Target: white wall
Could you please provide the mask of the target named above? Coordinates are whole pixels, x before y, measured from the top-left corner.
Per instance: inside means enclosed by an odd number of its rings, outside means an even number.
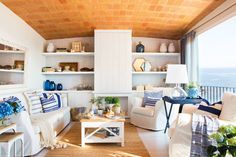
[[[27,87],[32,89],[37,88],[42,88],[43,77],[41,74],[41,68],[44,66],[45,62],[44,57],[42,57],[40,53],[43,52],[44,42],[45,44],[45,39],[42,37],[26,23],[9,9],[1,3],[0,4],[0,17],[1,21],[0,26],[0,40],[5,40],[20,46],[26,48],[27,52],[27,59],[26,76],[27,80],[25,80],[26,84]]]

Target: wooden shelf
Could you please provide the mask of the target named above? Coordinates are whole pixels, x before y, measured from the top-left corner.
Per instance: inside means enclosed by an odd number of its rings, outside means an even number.
[[[153,52],[146,52],[142,53],[134,52],[131,54],[134,56],[176,56],[176,57],[180,56],[180,53],[167,53]]]
[[[11,69],[13,70],[0,69],[0,72],[4,72],[13,73],[22,73],[23,75],[24,71],[20,70]]]
[[[25,52],[24,51],[20,51],[6,50],[0,50],[0,53],[3,54],[24,54]]]
[[[59,91],[55,90],[57,91],[44,91],[42,92],[49,93],[92,93],[95,91],[91,90],[63,90]]]
[[[40,54],[43,54],[41,55],[48,56],[94,56],[94,52],[81,52],[73,53],[67,52],[63,52],[51,53],[45,52]]]
[[[83,75],[94,74],[94,72],[42,72],[42,74],[47,75]]]
[[[161,74],[166,74],[168,72],[162,72],[160,71],[156,72],[150,71],[152,72],[132,72],[132,74],[137,75],[135,74],[139,75],[143,75],[156,74],[156,75]]]

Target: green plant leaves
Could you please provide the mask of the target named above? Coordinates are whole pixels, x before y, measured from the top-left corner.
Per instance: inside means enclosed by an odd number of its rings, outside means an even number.
[[[210,138],[216,141],[217,145],[215,146],[212,145],[208,147],[207,152],[208,150],[208,155],[211,157],[224,157],[227,155],[225,154],[230,154],[234,157],[236,157],[236,126],[230,125],[226,126],[221,126],[218,130],[218,132],[214,133],[210,136]]]

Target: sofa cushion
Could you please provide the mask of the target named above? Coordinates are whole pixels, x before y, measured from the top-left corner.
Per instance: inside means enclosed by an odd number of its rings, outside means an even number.
[[[41,96],[42,98],[42,92],[38,91],[29,91],[31,92],[26,92],[24,93],[28,101],[29,107],[29,113],[31,114],[35,114],[42,113],[43,111],[40,99]]]
[[[138,107],[134,108],[132,112],[138,114],[146,116],[150,116],[150,117],[154,116],[154,108],[148,107]]]
[[[220,119],[229,121],[236,122],[236,111],[235,113],[236,109],[236,94],[230,93],[225,93],[222,100],[223,106],[222,105],[222,110],[220,115]]]
[[[205,115],[209,115],[213,117],[218,118],[220,115],[222,107],[222,103],[220,102],[215,103],[211,105],[209,103],[205,103],[205,101],[203,102],[199,105],[197,110],[194,112],[197,114]]]
[[[54,95],[49,95],[51,96],[44,97],[46,96],[40,97],[40,100],[42,105],[43,111],[44,113],[54,111],[59,109],[60,107],[58,101],[56,101],[56,98],[55,100]]]
[[[160,100],[161,99],[163,95],[163,91],[157,91],[159,92],[153,91],[145,91],[144,94],[143,105],[146,106],[155,106],[156,102]]]
[[[61,123],[65,122],[64,121],[63,119],[66,114],[70,114],[70,108],[68,107],[64,107],[57,110],[51,112],[45,113],[34,114],[30,116],[32,118],[30,119],[35,119],[40,120],[42,116],[45,117],[46,115],[47,123],[48,121],[57,135],[61,130],[58,130],[58,128],[60,128]],[[36,123],[35,125],[37,125]]]

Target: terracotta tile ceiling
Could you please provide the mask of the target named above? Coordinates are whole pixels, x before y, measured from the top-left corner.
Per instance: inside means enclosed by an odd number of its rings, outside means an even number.
[[[46,39],[66,38],[69,37],[93,36],[93,29],[133,29],[133,36],[146,37],[154,37],[174,39],[178,39],[192,26],[226,0],[3,0],[2,3],[4,4],[24,20]]]

